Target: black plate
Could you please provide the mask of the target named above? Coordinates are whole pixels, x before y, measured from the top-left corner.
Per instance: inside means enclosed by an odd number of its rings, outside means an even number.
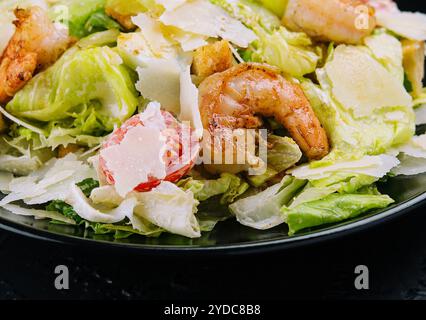
[[[191,239],[169,234],[162,235],[158,238],[148,238],[140,236],[133,236],[127,239],[116,240],[111,236],[99,235],[80,227],[52,224],[45,220],[34,220],[33,218],[13,215],[0,207],[0,227],[10,231],[40,239],[66,243],[76,243],[88,245],[103,245],[154,252],[168,252],[195,251],[199,252],[224,251],[234,252],[239,251],[252,252],[250,251],[282,249],[308,244],[358,231],[406,213],[418,206],[426,199],[426,174],[416,176],[392,178],[379,186],[380,190],[395,199],[396,203],[384,210],[374,211],[343,223],[311,229],[291,237],[287,236],[288,228],[284,225],[265,231],[259,231],[243,226],[232,220],[220,223],[216,227],[212,232],[204,233],[200,239]]]
[[[157,238],[147,238],[139,236],[135,236],[122,240],[116,240],[109,236],[94,235],[93,233],[78,227],[52,224],[45,220],[34,220],[33,218],[14,215],[0,208],[0,228],[35,238],[64,243],[76,243],[80,244],[134,249],[152,252],[180,252],[185,251],[208,252],[250,252],[254,250],[266,250],[281,249],[304,245],[344,235],[370,227],[409,212],[426,200],[426,174],[414,176],[393,178],[379,186],[382,192],[391,196],[397,202],[384,210],[374,211],[343,223],[311,229],[291,237],[287,236],[288,228],[284,225],[265,231],[260,231],[245,227],[233,221],[220,222],[212,232],[206,233],[199,239],[189,239],[175,235],[165,234]],[[413,1],[398,1],[401,10],[424,11],[423,7]]]

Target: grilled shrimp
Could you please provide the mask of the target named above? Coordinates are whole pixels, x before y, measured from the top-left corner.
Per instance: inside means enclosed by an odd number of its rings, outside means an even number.
[[[328,138],[318,119],[314,113],[310,104],[299,85],[291,83],[269,66],[255,63],[244,63],[235,66],[221,73],[217,73],[207,78],[199,86],[199,105],[203,126],[211,132],[216,132],[222,128],[232,129],[247,128],[259,128],[262,124],[262,120],[257,115],[268,117],[273,117],[286,128],[305,154],[311,159],[320,159],[329,153]]]
[[[294,31],[302,31],[319,40],[332,41],[339,43],[359,44],[363,38],[371,34],[377,24],[374,15],[374,9],[369,5],[367,0],[289,0],[285,14],[283,18],[283,24],[290,29]]]
[[[44,69],[55,62],[68,47],[72,43],[72,39],[68,35],[68,31],[57,27],[52,23],[48,17],[47,12],[39,7],[34,6],[28,9],[15,9],[14,13],[17,19],[14,22],[16,29],[14,34],[9,42],[0,59],[0,104],[5,103],[30,80],[35,73]]]

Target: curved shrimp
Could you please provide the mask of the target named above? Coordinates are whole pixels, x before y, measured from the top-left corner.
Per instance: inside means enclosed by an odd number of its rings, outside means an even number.
[[[299,85],[291,83],[269,66],[255,63],[244,63],[235,66],[221,73],[217,73],[205,79],[199,87],[199,105],[203,126],[211,132],[223,128],[237,129],[242,128],[257,128],[262,125],[262,121],[257,114],[267,117],[273,117],[286,128],[305,154],[311,159],[320,159],[329,153],[329,145],[327,136],[304,93]]]
[[[17,19],[14,23],[16,27],[15,32],[3,53],[0,59],[0,104],[5,103],[30,80],[35,73],[44,69],[56,61],[72,42],[66,29],[57,28],[50,20],[46,11],[39,7],[34,6],[28,9],[15,9],[14,13]]]
[[[282,22],[285,26],[294,31],[302,31],[306,33],[310,36],[319,40],[332,41],[339,43],[358,44],[362,42],[362,39],[371,34],[376,25],[376,20],[374,16],[374,9],[369,5],[367,0],[289,0]]]

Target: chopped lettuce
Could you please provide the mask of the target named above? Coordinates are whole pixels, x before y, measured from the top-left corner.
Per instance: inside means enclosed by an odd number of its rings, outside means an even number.
[[[85,196],[83,192],[75,183],[71,183],[68,187],[69,187],[69,191],[66,196],[64,200],[67,204],[71,205],[73,209],[80,217],[84,219],[92,222],[105,223],[117,223],[122,221],[126,218],[132,219],[133,212],[137,204],[137,199],[133,198],[124,199],[117,208],[109,210],[101,210],[93,206],[89,199]]]
[[[248,175],[247,178],[250,184],[254,187],[260,187],[262,186],[267,182],[279,174],[279,172],[269,166],[268,166],[263,174],[252,175]]]
[[[393,175],[414,175],[424,173],[426,172],[426,134],[424,134],[419,136],[415,136],[408,142],[395,148],[396,152],[399,153],[400,165],[392,170]]]
[[[340,222],[350,218],[354,218],[365,212],[375,209],[385,208],[394,202],[388,195],[362,194],[332,194],[324,198],[309,202],[303,203],[293,208],[289,208],[285,206],[282,208],[283,218],[289,227],[289,234],[292,235],[297,232],[304,229],[322,225]]]
[[[395,156],[383,154],[378,156],[365,156],[359,160],[341,161],[336,161],[335,163],[325,166],[312,167],[312,166],[308,164],[297,167],[289,171],[294,176],[299,179],[318,180],[331,177],[337,174],[357,174],[369,176],[379,179],[385,176],[392,168],[396,167],[399,163],[398,159]]]
[[[123,16],[135,16],[140,13],[150,11],[150,13],[158,17],[164,10],[162,6],[158,4],[155,0],[125,0],[127,1],[119,0],[106,0],[106,6],[107,11],[111,11]]]
[[[264,7],[270,10],[274,13],[279,17],[281,18],[284,14],[288,1],[289,0],[256,0],[256,1],[261,3]]]
[[[320,58],[318,51],[313,45],[312,41],[306,34],[293,32],[288,31],[285,27],[281,26],[278,18],[272,13],[261,6],[257,5],[253,1],[243,0],[232,1],[230,0],[209,0],[213,3],[222,7],[232,15],[254,31],[258,38],[257,40],[253,42],[244,56],[246,60],[258,62],[264,62],[277,67],[286,73],[296,77],[301,77],[314,71]]]
[[[160,227],[169,232],[185,236],[191,238],[197,238],[201,236],[199,223],[195,215],[197,208],[198,202],[191,191],[184,191],[172,183],[163,181],[158,187],[149,192],[137,193],[134,194],[138,201],[138,204],[135,208],[135,218],[140,217]]]
[[[132,78],[128,70],[122,63],[120,56],[112,49],[105,47],[80,48],[76,46],[68,51],[50,68],[34,77],[6,106],[6,110],[14,116],[24,119],[38,127],[44,134],[39,136],[45,145],[54,147],[60,144],[77,143],[92,145],[100,142],[97,138],[111,131],[134,113],[137,107],[138,101]]]
[[[90,34],[105,30],[120,30],[121,28],[120,24],[119,24],[105,13],[104,10],[99,10],[91,15],[89,19],[86,21],[85,26],[85,30],[86,28],[88,34]]]
[[[82,38],[92,33],[104,30],[113,29],[120,29],[120,25],[108,16],[105,13],[104,9],[106,4],[106,0],[87,0],[83,1],[79,0],[58,0],[50,9],[50,15],[54,21],[60,22],[67,26],[71,35],[78,38]]]
[[[298,180],[287,175],[281,182],[255,195],[244,198],[237,201],[229,206],[230,210],[241,224],[254,228],[263,230],[271,228],[283,223],[284,221],[281,215],[280,209],[290,201],[295,195],[307,182],[303,180]]]
[[[302,157],[302,153],[298,145],[294,141],[294,140],[288,137],[284,137],[273,135],[269,135],[267,139],[268,144],[267,157],[267,167],[265,172],[260,175],[249,175],[247,179],[253,187],[259,187],[276,176],[280,173],[295,165]]]
[[[14,138],[4,136],[0,136],[0,171],[7,171],[19,176],[23,175],[27,175],[36,170],[45,162],[54,156],[52,150],[44,148],[39,148],[32,144],[31,140],[33,136],[32,132],[27,129],[18,126],[19,130],[13,131]],[[12,129],[17,126],[12,125]]]
[[[267,162],[270,167],[278,172],[281,172],[291,167],[297,163],[302,157],[302,153],[299,147],[294,140],[288,137],[282,137],[274,135],[268,135],[268,147]]]
[[[178,184],[183,190],[189,190],[193,193],[195,198],[200,201],[204,201],[214,196],[221,195],[220,202],[222,204],[228,204],[234,202],[236,198],[242,195],[248,190],[249,186],[246,182],[236,175],[228,173],[222,173],[220,178],[213,180],[196,180],[192,178],[189,178],[185,180],[181,180]]]
[[[42,204],[55,200],[60,200],[65,201],[69,193],[70,185],[78,183],[89,178],[96,179],[96,174],[95,170],[86,164],[79,160],[75,154],[68,154],[66,157],[59,159],[54,158],[45,163],[42,167],[32,172],[27,176],[14,178],[9,185],[10,193],[0,201],[0,205],[3,205],[20,200],[29,205]]]

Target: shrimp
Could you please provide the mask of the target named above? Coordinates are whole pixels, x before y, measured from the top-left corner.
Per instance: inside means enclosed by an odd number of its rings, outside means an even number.
[[[0,104],[8,102],[14,95],[18,91],[31,79],[36,72],[41,71],[54,63],[74,40],[68,36],[68,32],[64,27],[63,29],[56,26],[50,21],[46,11],[36,6],[26,9],[15,9],[14,13],[17,19],[14,22],[16,29],[14,34],[9,42],[0,59]]]
[[[207,78],[199,86],[199,106],[203,127],[211,132],[225,128],[229,129],[252,128],[259,128],[262,124],[262,120],[257,115],[268,117],[273,117],[286,128],[305,154],[311,159],[320,159],[329,153],[329,145],[326,133],[315,114],[308,100],[304,94],[300,86],[287,80],[274,69],[268,65],[253,63],[244,63],[235,66],[221,73],[217,73]]]
[[[367,0],[289,0],[285,14],[282,21],[285,26],[294,31],[302,31],[306,33],[310,36],[319,40],[332,41],[339,43],[358,44],[375,29],[376,24],[375,13],[374,9],[369,5]]]

